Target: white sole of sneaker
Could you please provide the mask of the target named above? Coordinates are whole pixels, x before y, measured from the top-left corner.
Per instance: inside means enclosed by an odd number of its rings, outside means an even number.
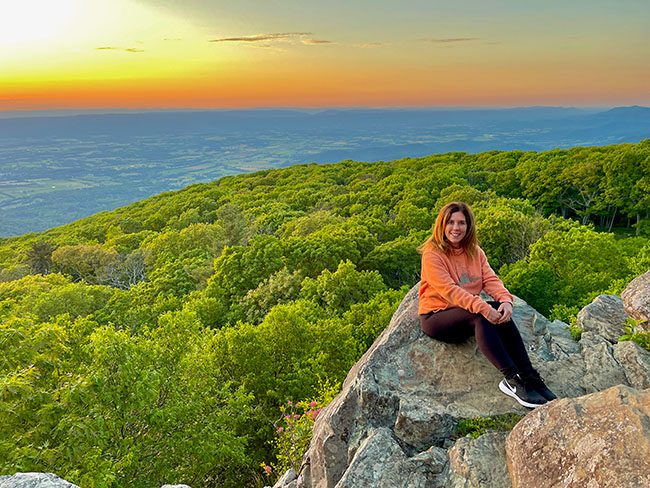
[[[518,403],[528,408],[535,409],[543,404],[535,404],[527,402],[523,400],[517,396],[515,391],[511,390],[505,383],[505,380],[502,380],[498,386],[500,391],[516,400]]]

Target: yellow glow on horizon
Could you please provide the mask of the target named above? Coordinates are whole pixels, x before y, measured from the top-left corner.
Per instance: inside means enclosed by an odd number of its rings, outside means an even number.
[[[520,28],[510,29],[505,25],[496,33],[482,23],[432,36],[427,29],[406,32],[367,33],[281,16],[257,22],[245,7],[238,8],[239,18],[225,2],[197,2],[205,5],[206,19],[190,16],[180,3],[136,0],[0,0],[0,110],[89,107],[142,108],[188,107],[201,108],[270,106],[408,106],[447,105],[456,106],[562,104],[649,103],[650,66],[644,59],[646,35],[629,34],[634,43],[619,31],[594,37],[585,31],[572,36],[554,35],[541,28],[523,37]],[[377,41],[374,49],[360,48],[366,41]],[[308,43],[312,37],[324,43]]]
[[[336,69],[336,65],[319,66],[307,71],[300,66],[271,67],[270,63],[260,63],[255,67],[240,61],[200,73],[177,73],[173,76],[108,77],[94,80],[79,79],[52,79],[47,82],[7,83],[0,80],[0,91],[6,98],[4,109],[122,108],[126,109],[183,108],[224,108],[274,106],[324,107],[331,106],[450,106],[583,105],[587,106],[600,104],[617,105],[633,104],[645,88],[637,80],[647,79],[647,74],[630,75],[630,81],[619,93],[613,89],[622,86],[615,78],[603,81],[604,85],[585,86],[580,75],[594,78],[600,74],[597,66],[574,71],[559,69],[548,72],[532,64],[521,67],[496,66],[490,73],[475,66],[457,67],[432,67],[412,66],[397,70],[387,67],[376,66],[344,71]],[[265,73],[262,80],[258,74]]]

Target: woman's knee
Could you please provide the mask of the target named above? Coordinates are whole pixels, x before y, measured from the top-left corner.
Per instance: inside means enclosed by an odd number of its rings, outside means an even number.
[[[471,326],[467,323],[449,323],[445,321],[440,321],[432,318],[421,320],[420,325],[423,332],[428,336],[433,339],[448,343],[461,343],[468,339],[473,333],[473,326]]]

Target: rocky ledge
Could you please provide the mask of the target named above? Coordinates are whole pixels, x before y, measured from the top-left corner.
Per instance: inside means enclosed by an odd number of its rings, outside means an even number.
[[[603,294],[582,310],[577,320],[583,331],[580,341],[573,340],[565,323],[548,320],[518,298],[515,302],[514,318],[529,349],[532,362],[560,398],[531,412],[498,391],[499,374],[478,350],[473,340],[461,345],[451,345],[431,340],[420,331],[417,313],[417,285],[406,295],[388,327],[348,374],[340,394],[320,414],[314,428],[314,436],[299,473],[286,472],[275,488],[430,487],[461,487],[586,486],[585,480],[596,480],[595,486],[650,486],[648,461],[630,452],[648,453],[650,434],[650,353],[631,342],[618,342],[628,316],[620,297]],[[527,415],[511,432],[490,432],[475,439],[457,436],[456,427],[461,419],[497,416],[510,413]],[[551,472],[547,485],[532,475]],[[645,305],[649,300],[635,292],[635,300]],[[620,475],[619,482],[612,485],[605,480]]]

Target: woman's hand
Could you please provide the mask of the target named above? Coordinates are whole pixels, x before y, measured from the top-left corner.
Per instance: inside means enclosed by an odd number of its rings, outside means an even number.
[[[496,323],[503,323],[507,322],[511,320],[513,309],[512,304],[508,302],[505,302],[500,304],[498,308],[498,312],[500,315],[500,319]]]
[[[494,308],[490,308],[490,310],[487,319],[490,323],[497,324],[501,323],[502,318],[502,314]]]

